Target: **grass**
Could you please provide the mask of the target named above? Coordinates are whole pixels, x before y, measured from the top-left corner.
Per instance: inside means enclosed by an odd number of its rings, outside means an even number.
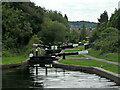
[[[60,63],[72,65],[81,65],[88,66],[101,67],[99,66],[103,65],[103,69],[110,71],[115,73],[120,74],[120,72],[118,72],[118,68],[120,68],[120,66],[112,64],[111,64],[104,62],[94,60],[90,59],[71,59],[67,60],[66,58],[66,60],[64,59],[57,62],[59,62]]]
[[[28,57],[24,57],[24,55],[18,55],[20,56],[12,57],[2,57],[2,64],[7,64],[18,63],[26,60]]]
[[[26,53],[27,57],[24,56],[25,55],[25,53],[21,55],[15,55],[15,56],[5,57],[4,55],[2,58],[0,58],[0,64],[13,64],[13,63],[19,63],[25,61],[27,58],[29,58],[29,55],[28,54],[30,53],[31,49],[27,51],[26,51],[27,53]],[[34,50],[34,53],[33,54],[35,56],[36,55],[35,48],[33,50]],[[38,50],[38,53],[40,53],[40,50]],[[43,51],[42,51],[43,52]],[[2,60],[1,60],[2,59]],[[2,61],[2,62],[1,62]]]
[[[120,61],[118,61],[118,53],[105,53],[101,55],[100,52],[101,51],[96,51],[92,49],[89,49],[88,51],[88,55],[92,56],[97,58],[104,59],[111,61],[116,62],[120,62]]]
[[[69,49],[65,49],[64,52],[76,52],[81,50]]]
[[[79,46],[72,49],[65,49],[64,52],[76,52],[84,50],[84,45],[80,46]],[[86,57],[82,55],[67,55],[69,56],[65,56],[68,57]]]
[[[79,49],[79,51],[85,50],[85,46],[83,45],[73,48],[75,49]]]
[[[72,49],[65,49],[64,52],[75,52],[84,50],[84,45],[80,46],[79,46]]]
[[[84,56],[80,54],[81,55],[69,55],[65,57],[86,57]]]

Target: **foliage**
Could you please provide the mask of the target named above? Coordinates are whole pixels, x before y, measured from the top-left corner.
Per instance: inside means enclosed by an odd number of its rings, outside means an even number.
[[[41,8],[40,6],[36,6],[34,3],[28,2],[15,2],[7,3],[9,2],[5,2],[3,3],[2,4],[2,31],[3,29],[2,36],[2,40],[3,48],[2,46],[3,52],[3,56],[15,56],[20,53],[25,53],[24,51],[31,48],[33,43],[41,43],[41,39],[42,40],[44,44],[53,43],[55,43],[59,41],[65,41],[66,37],[66,33],[68,33],[68,29],[69,27],[67,19],[67,15],[66,14],[64,18],[61,13],[56,11],[49,10],[45,10],[45,8]],[[24,49],[26,50],[23,50]]]
[[[120,23],[118,19],[120,16],[120,10],[115,10],[114,14],[112,14],[112,17],[111,15],[110,20],[108,20],[108,16],[106,11],[102,14],[101,15],[99,20],[98,18],[99,23],[98,26],[100,27],[98,27],[92,31],[92,32],[89,39],[90,43],[94,43],[94,46],[92,48],[96,49],[94,50],[98,50],[102,53],[99,54],[109,53],[108,52],[114,53],[112,52],[118,52],[119,46],[120,43],[118,38],[120,38],[120,36],[118,34],[120,33],[119,30]]]
[[[86,43],[86,40],[83,40],[83,43]]]
[[[98,18],[99,23],[107,22],[108,20],[108,16],[107,11],[103,11],[105,12],[101,14],[99,20]]]
[[[12,48],[16,47],[15,48],[22,46],[20,45],[26,45],[28,42],[32,33],[32,28],[30,27],[30,23],[24,19],[26,18],[22,16],[28,16],[21,10],[15,10],[12,8],[6,9],[9,7],[5,5],[7,4],[3,5],[3,17],[2,28],[3,26],[2,39],[3,43],[6,45],[6,49],[7,47]]]
[[[24,46],[28,49],[32,49],[33,48],[33,44],[39,44],[43,43],[37,35],[33,35],[28,44],[29,45]]]
[[[63,42],[65,40],[65,36],[66,28],[63,24],[58,22],[59,21],[51,21],[51,19],[47,18],[49,19],[45,19],[44,23],[42,25],[42,29],[39,33],[39,37],[40,36],[42,41],[43,41],[44,44],[50,44],[48,43],[55,44],[57,42]]]
[[[64,18],[68,21],[68,18],[66,14],[65,14]]]
[[[41,23],[39,22],[37,22],[34,20],[38,20],[41,21],[41,18],[36,18],[41,16],[41,14],[38,15],[37,11],[34,5],[34,3],[17,3],[19,2],[12,3],[4,2],[6,3],[2,3],[2,31],[3,29],[2,34],[3,54],[3,56],[11,56],[11,54],[13,54],[12,56],[16,56],[16,54],[22,53],[22,50],[24,53],[24,47],[28,44],[30,39],[32,38],[30,37],[36,33],[34,32],[38,33],[34,30],[38,30],[38,28],[35,29],[33,25],[37,25],[37,23],[39,23],[39,27]],[[33,18],[32,20],[29,18]],[[34,13],[32,12],[33,10],[34,12]],[[34,21],[32,21],[33,19]]]
[[[68,22],[66,18],[68,17],[64,18],[60,12],[49,10],[51,11],[47,11],[45,14],[45,16],[49,18],[53,21],[58,21],[58,22],[63,24],[67,27],[69,28]]]
[[[99,34],[100,34],[98,30],[96,29],[94,29],[90,35],[89,38],[89,42],[92,43],[97,39],[99,39]]]
[[[87,37],[86,32],[86,28],[84,24],[83,23],[82,31],[81,29],[80,36],[80,41],[86,40],[86,35]]]
[[[69,42],[71,42],[75,43],[79,42],[79,37],[78,39],[79,35],[75,30],[72,30],[69,34]]]
[[[107,25],[109,27],[113,27],[118,29],[119,31],[120,29],[120,8],[119,10],[115,9],[115,11],[110,18],[110,19]]]
[[[101,32],[100,37],[100,39],[96,40],[95,43],[94,47],[96,50],[100,50],[102,52],[100,53],[109,52],[117,52],[118,50],[118,45],[119,47],[118,40],[118,30],[114,28],[110,28],[112,27],[108,28]]]
[[[89,27],[94,28],[96,28],[97,24],[98,23],[86,21],[69,21],[69,25],[73,27],[70,28],[75,29],[76,29],[77,26],[77,29],[81,29],[83,26],[84,23],[86,26],[86,28],[91,28]]]

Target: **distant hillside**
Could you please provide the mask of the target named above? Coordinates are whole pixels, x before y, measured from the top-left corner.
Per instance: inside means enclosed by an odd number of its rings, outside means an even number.
[[[96,28],[97,24],[98,23],[86,21],[69,21],[70,28],[73,29],[77,29],[82,28],[83,24],[85,24],[86,28],[91,28],[89,27],[93,28]]]

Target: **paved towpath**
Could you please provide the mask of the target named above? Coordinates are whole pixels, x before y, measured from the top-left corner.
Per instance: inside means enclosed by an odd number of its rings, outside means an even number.
[[[113,64],[120,66],[120,63],[116,62],[108,61],[110,60],[100,59],[86,54],[81,54],[86,57],[66,57],[66,59],[87,59],[85,58],[90,59],[91,59],[99,61],[105,62]],[[63,50],[63,52],[64,52],[64,51]]]
[[[105,62],[113,64],[118,65],[120,66],[120,63],[116,62],[109,61],[104,59],[99,59],[95,57],[84,54],[84,56],[90,59],[91,59],[99,61]]]
[[[87,56],[88,59],[91,59],[99,61],[105,62],[113,64],[120,66],[120,63],[116,62],[109,61],[104,59],[99,59],[95,57],[84,54],[82,55],[86,57],[67,57],[65,58],[68,59],[86,59]]]

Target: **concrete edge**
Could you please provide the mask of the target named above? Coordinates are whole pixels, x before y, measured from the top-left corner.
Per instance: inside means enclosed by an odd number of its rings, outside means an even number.
[[[13,68],[21,66],[27,64],[29,59],[26,59],[25,61],[18,63],[9,64],[5,64],[0,66],[0,69],[4,70],[5,69]]]
[[[61,64],[56,61],[54,61],[53,64],[53,66],[57,68],[61,68],[69,70],[81,71],[89,73],[93,73],[106,78],[113,81],[119,85],[120,85],[120,75],[106,70],[101,68],[95,67],[84,66],[78,65],[71,65],[65,64]]]

